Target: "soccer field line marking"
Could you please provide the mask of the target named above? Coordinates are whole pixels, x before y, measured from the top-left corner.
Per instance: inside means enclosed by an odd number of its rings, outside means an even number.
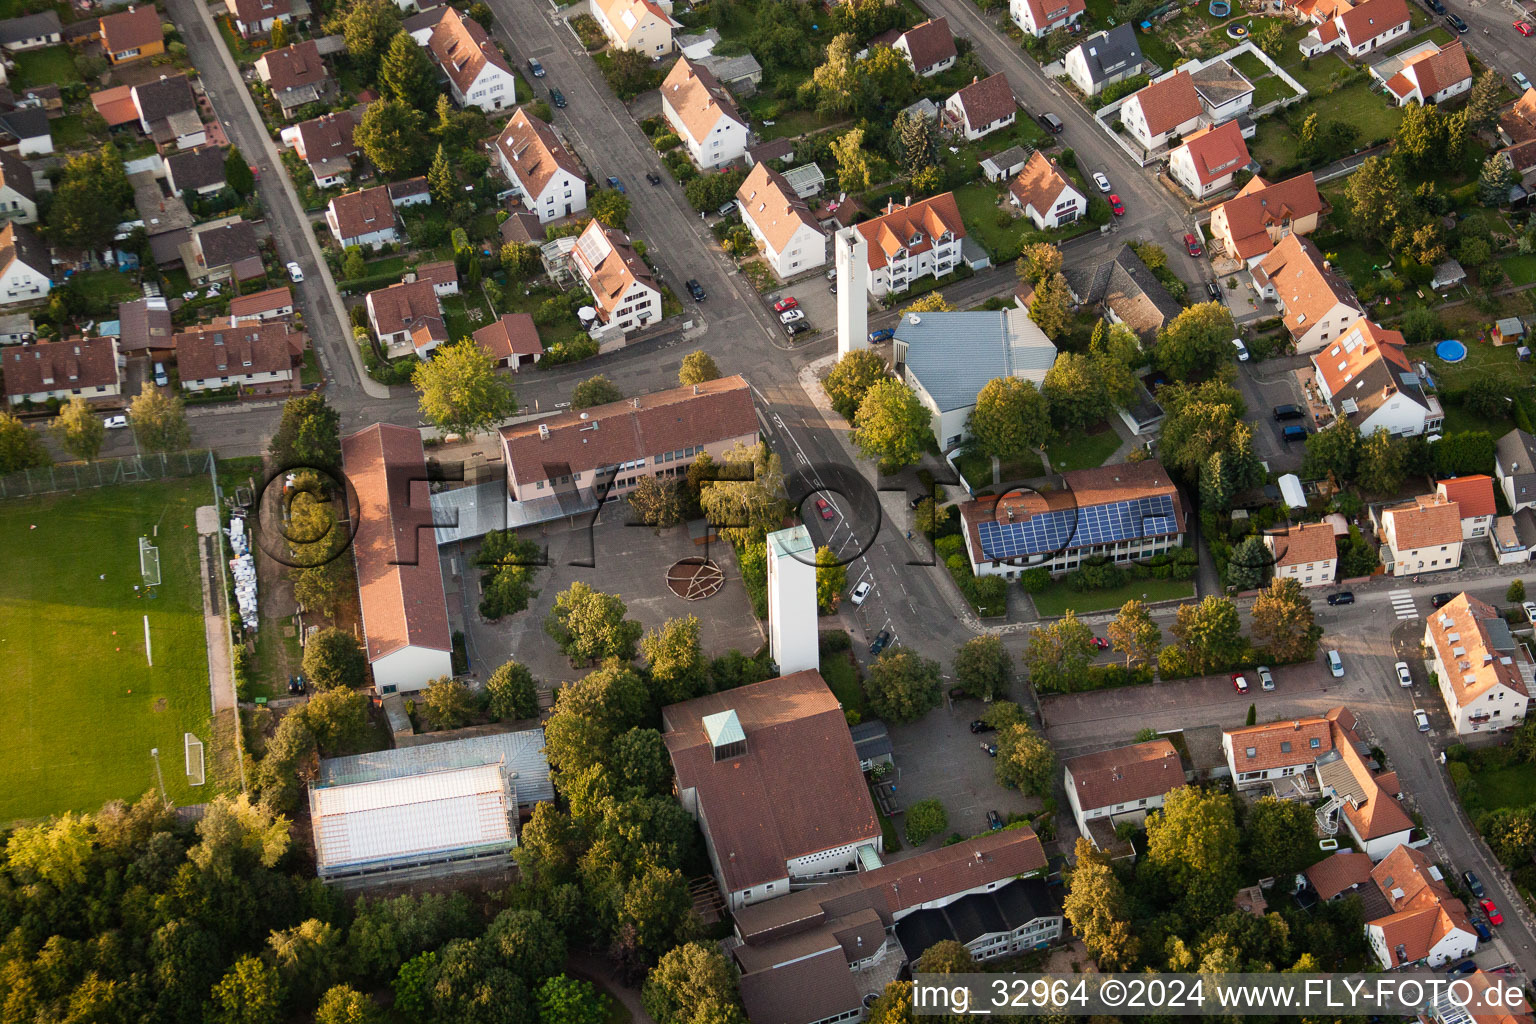
[[[150,666],[153,667],[150,628],[149,621],[146,613],[143,618],[144,620],[144,626],[146,650],[146,657]]]

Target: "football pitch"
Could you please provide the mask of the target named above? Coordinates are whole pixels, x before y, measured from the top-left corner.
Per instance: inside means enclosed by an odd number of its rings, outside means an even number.
[[[179,805],[203,802],[212,797],[212,783],[191,788],[185,770],[183,733],[210,741],[210,701],[194,509],[214,501],[207,477],[191,477],[0,502],[0,694],[0,824],[69,810],[90,811],[112,798],[134,799],[159,785],[151,749],[157,748],[166,794]],[[138,537],[155,533],[163,582],[151,600],[142,587]],[[144,618],[148,616],[153,667],[147,661]]]

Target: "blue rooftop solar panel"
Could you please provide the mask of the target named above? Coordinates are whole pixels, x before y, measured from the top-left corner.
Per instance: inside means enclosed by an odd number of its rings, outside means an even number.
[[[983,552],[991,559],[1003,559],[1053,553],[1063,548],[1113,543],[1176,532],[1176,519],[1172,495],[1157,495],[1116,503],[1055,511],[1012,522],[984,521],[976,525]]]

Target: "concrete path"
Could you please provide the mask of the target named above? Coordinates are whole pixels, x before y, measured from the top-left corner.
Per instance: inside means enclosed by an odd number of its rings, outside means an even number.
[[[206,645],[208,654],[211,706],[214,715],[236,708],[236,696],[233,676],[228,615],[224,608],[225,594],[219,512],[216,506],[206,505],[196,509],[196,524],[199,540],[200,578],[202,582]]]

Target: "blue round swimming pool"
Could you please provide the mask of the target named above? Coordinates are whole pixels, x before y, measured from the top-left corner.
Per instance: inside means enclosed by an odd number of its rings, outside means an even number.
[[[1209,13],[1214,17],[1223,18],[1228,16],[1231,11],[1231,5],[1230,0],[1210,0],[1209,7]]]
[[[1457,363],[1466,358],[1467,348],[1462,342],[1455,340],[1443,340],[1435,345],[1435,354],[1441,360],[1447,363]]]

